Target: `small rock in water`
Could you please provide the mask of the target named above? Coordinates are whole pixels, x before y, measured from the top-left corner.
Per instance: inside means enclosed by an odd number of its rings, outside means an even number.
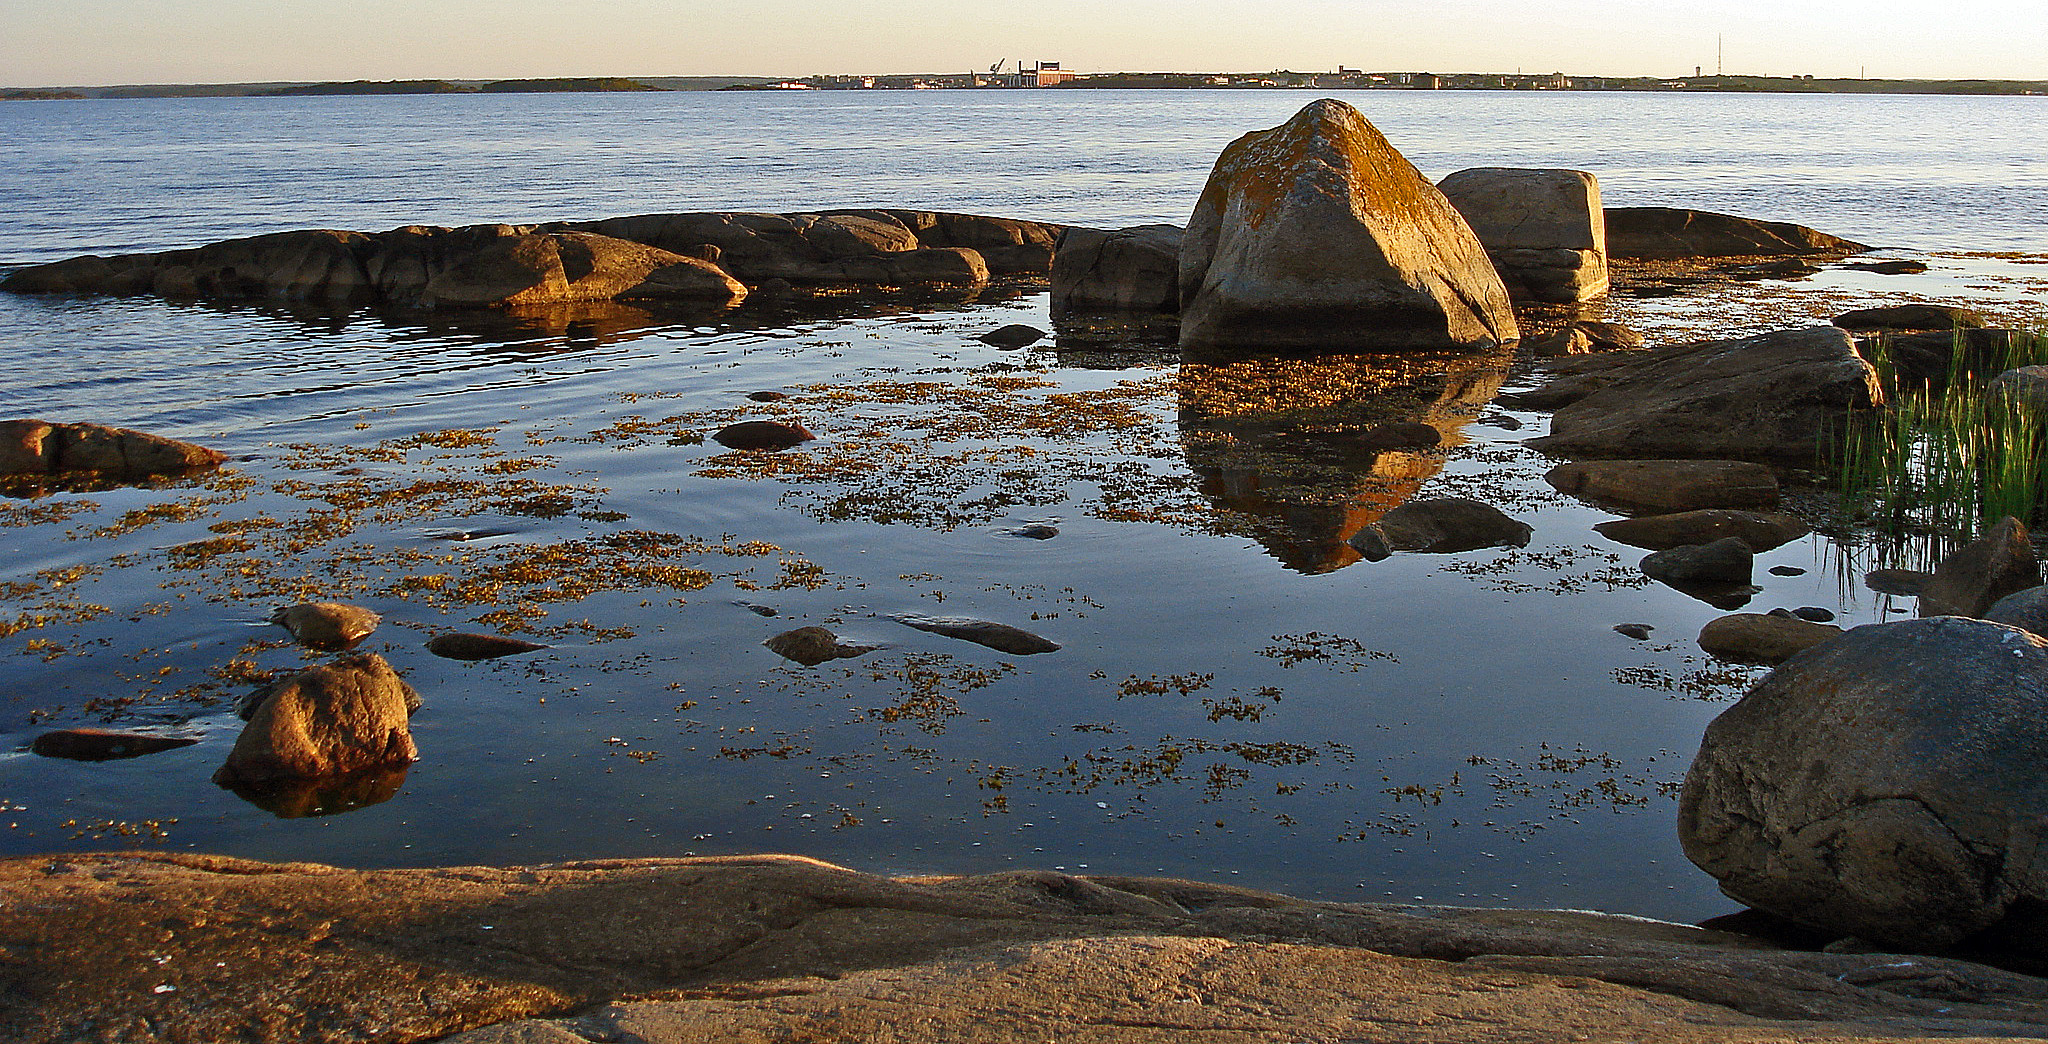
[[[769,421],[746,421],[727,426],[712,435],[713,440],[734,450],[784,450],[815,439],[816,435],[800,423]]]
[[[1059,531],[1057,527],[1049,524],[1041,523],[1032,523],[1000,531],[1003,535],[1038,540],[1050,539],[1058,535]]]
[[[762,402],[781,401],[790,397],[787,393],[770,390],[751,392],[746,396],[749,400]]]
[[[1825,623],[1833,621],[1837,616],[1832,611],[1822,607],[1806,606],[1791,610],[1792,615],[1800,619],[1812,622]]]
[[[1503,430],[1512,431],[1521,430],[1524,426],[1522,421],[1510,415],[1504,414],[1491,414],[1480,418],[1476,423],[1497,428]]]
[[[1058,644],[1032,633],[1010,625],[962,617],[935,617],[914,613],[895,614],[892,619],[914,628],[971,642],[1004,652],[1020,655],[1028,655],[1055,651],[1061,648]]]
[[[780,614],[775,607],[742,601],[735,601],[734,604],[746,609],[759,616],[766,617],[774,617]]]
[[[519,639],[492,635],[463,633],[437,635],[426,644],[427,649],[438,656],[460,660],[482,660],[536,651],[548,646]]]
[[[331,651],[349,648],[374,631],[381,619],[377,613],[362,607],[339,603],[323,602],[319,603],[303,603],[279,609],[272,616],[269,622],[284,626],[299,644],[316,650]]]
[[[1718,584],[1748,584],[1753,566],[1753,551],[1737,537],[1728,537],[1706,544],[1677,547],[1653,553],[1642,560],[1640,568],[1649,577],[1674,586]]]
[[[1933,578],[1933,573],[1913,570],[1888,568],[1873,570],[1866,574],[1864,582],[1867,588],[1878,593],[1896,596],[1917,596]]]
[[[831,630],[817,626],[807,626],[775,635],[764,641],[763,645],[779,655],[806,666],[814,666],[834,659],[856,657],[872,651],[876,647],[845,644]]]
[[[39,756],[85,761],[99,761],[131,758],[192,745],[198,742],[197,738],[105,730],[94,728],[75,728],[52,731],[37,736],[30,747]]]
[[[1614,631],[1628,637],[1638,640],[1647,640],[1650,636],[1654,629],[1651,625],[1636,623],[1625,623],[1613,626]]]
[[[512,534],[519,531],[509,527],[487,527],[475,529],[447,529],[430,531],[425,534],[428,539],[451,541],[465,541]]]
[[[1794,577],[1806,574],[1807,570],[1799,567],[1781,565],[1771,567],[1769,571],[1772,575],[1783,577]]]
[[[1887,261],[1852,263],[1840,266],[1849,269],[1891,275],[1924,273],[1930,268],[1925,262],[1914,260],[1891,260]]]
[[[221,785],[260,785],[273,780],[336,776],[372,768],[404,765],[418,759],[406,720],[421,704],[420,695],[375,654],[354,654],[327,664],[278,678],[245,698],[238,711],[248,722],[213,781]]]
[[[1810,647],[1842,634],[1842,629],[1832,625],[1807,621],[1780,610],[1767,614],[1737,614],[1710,621],[1702,630],[1698,639],[1702,650],[1721,658],[1742,662],[1774,665],[1779,664]]]
[[[978,338],[982,342],[999,348],[1010,349],[1022,348],[1034,343],[1045,336],[1045,331],[1024,324],[1010,324],[989,332]]]

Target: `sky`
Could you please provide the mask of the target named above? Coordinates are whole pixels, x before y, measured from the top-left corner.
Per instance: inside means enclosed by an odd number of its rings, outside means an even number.
[[[0,87],[378,79],[907,73],[982,70],[1001,59],[1057,61],[1076,71],[1328,71],[1341,65],[1368,70],[1678,76],[1721,65],[1730,74],[1838,77],[2048,79],[2048,0],[1151,0],[344,0],[0,0]]]

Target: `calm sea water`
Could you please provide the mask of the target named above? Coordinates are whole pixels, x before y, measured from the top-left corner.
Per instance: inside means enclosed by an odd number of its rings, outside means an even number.
[[[0,298],[0,415],[99,420],[201,439],[239,457],[230,477],[160,489],[65,492],[1,504],[0,854],[130,844],[375,866],[776,850],[882,871],[963,872],[1023,866],[1202,876],[1328,897],[1597,907],[1688,919],[1729,909],[1676,849],[1673,792],[1703,726],[1751,676],[1701,657],[1690,639],[1718,611],[1634,576],[1635,552],[1591,532],[1607,515],[1548,491],[1541,457],[1519,447],[1544,419],[1446,395],[1439,381],[1342,361],[1323,371],[1182,372],[1165,353],[998,352],[973,337],[1009,321],[1048,326],[1042,294],[845,314],[664,317],[623,309],[480,319],[60,298]],[[1300,92],[910,92],[0,103],[0,264],[185,245],[277,229],[538,220],[706,208],[926,207],[1105,225],[1183,219],[1218,148],[1309,100]],[[1486,164],[1593,169],[1613,204],[1677,204],[1790,220],[1903,251],[2040,251],[2048,184],[2040,99],[1368,93],[1349,96],[1429,175]],[[306,594],[345,597],[386,614],[371,642],[424,693],[417,766],[382,790],[305,799],[328,814],[287,819],[207,783],[239,728],[222,704],[259,673],[303,664],[262,618]],[[1330,533],[1387,501],[1387,491],[1483,495],[1538,527],[1529,549],[1345,563]],[[1470,420],[1448,458],[1378,466],[1283,430],[1333,386],[1403,385]],[[1818,605],[1865,623],[1891,609],[1840,580],[1841,548],[1815,537],[1759,558],[1809,572],[1770,580],[1754,607]],[[199,745],[132,761],[85,764],[35,758],[22,748],[43,728],[105,720],[183,730]],[[700,436],[735,416],[801,416],[826,438],[771,472],[731,461]],[[1920,284],[1831,272],[1828,292],[2039,298],[2039,286],[1953,258]],[[907,611],[1004,619],[1062,642],[1060,653],[1019,659],[905,628],[888,617]],[[477,665],[436,659],[419,648],[432,632],[525,625],[554,645],[546,653]],[[775,631],[820,622],[879,651],[813,669],[791,666],[759,646]],[[1202,424],[1211,391],[1232,381],[1272,391],[1232,420]],[[463,581],[501,583],[503,604],[448,596]],[[1058,526],[1046,542],[1005,535],[1029,521]],[[1611,632],[1622,621],[1656,625],[1647,644]],[[488,611],[522,603],[544,613],[521,624]]]

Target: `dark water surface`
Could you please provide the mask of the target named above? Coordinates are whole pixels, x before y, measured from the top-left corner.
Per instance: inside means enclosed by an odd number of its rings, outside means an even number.
[[[991,349],[973,338],[1010,321],[1049,327],[1042,292],[968,302],[847,306],[843,315],[658,316],[620,307],[468,319],[62,298],[0,298],[0,415],[99,420],[201,439],[238,457],[222,477],[160,488],[70,491],[0,502],[0,722],[0,854],[135,844],[367,867],[787,850],[882,872],[963,872],[1025,866],[1197,876],[1329,897],[1591,907],[1689,919],[1728,909],[1672,838],[1674,793],[1702,727],[1755,673],[1709,661],[1691,639],[1719,611],[1637,576],[1638,552],[1590,531],[1610,515],[1553,493],[1538,478],[1551,462],[1521,447],[1544,419],[1487,402],[1507,375],[1497,361],[1330,361],[1182,368],[1169,353]],[[0,105],[0,263],[182,245],[281,228],[568,218],[685,209],[890,204],[1112,225],[1183,218],[1217,148],[1308,101],[1302,93],[907,93],[29,102]],[[1613,203],[1675,203],[1787,219],[1910,251],[2038,251],[2048,192],[2037,99],[1387,94],[1351,96],[1429,174],[1487,163],[1595,169]],[[354,600],[386,615],[371,641],[425,696],[410,773],[276,807],[329,813],[288,819],[208,783],[240,727],[226,708],[264,672],[307,662],[263,621],[273,607],[310,596]],[[1537,527],[1529,548],[1357,562],[1341,538],[1405,496],[1484,497]],[[1759,556],[1757,609],[1822,605],[1858,624],[1888,609],[1838,578],[1836,546],[1817,536]],[[2041,296],[2023,267],[1951,255],[1919,284],[1831,271],[1814,285],[1836,295],[1930,293],[2015,305]],[[109,720],[202,735],[199,745],[132,761],[73,764],[25,752],[42,729]],[[1020,658],[901,626],[904,611],[1000,619],[1062,643],[1060,652]],[[801,417],[823,440],[768,460],[726,454],[702,435],[742,417]],[[437,659],[420,645],[446,629],[521,630],[551,649],[483,664]],[[876,652],[804,669],[760,647],[769,634],[819,623]],[[1444,453],[1362,454],[1345,434],[1385,419],[1420,417],[1451,435]],[[1034,521],[1059,528],[1050,541],[1005,534]],[[1612,632],[1623,621],[1654,624],[1648,643]],[[1672,313],[1623,314],[1653,330]]]

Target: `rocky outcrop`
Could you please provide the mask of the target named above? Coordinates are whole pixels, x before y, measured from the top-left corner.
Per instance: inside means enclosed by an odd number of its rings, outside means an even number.
[[[1805,650],[1844,633],[1840,627],[1787,615],[1744,613],[1717,618],[1704,626],[1697,638],[1702,651],[1721,658],[1745,663],[1777,665]]]
[[[1709,508],[1773,507],[1781,496],[1774,471],[1754,462],[1717,460],[1604,460],[1572,462],[1554,467],[1544,475],[1545,481],[1562,492],[1591,499],[1680,512]]]
[[[1494,547],[1526,547],[1534,528],[1507,515],[1489,504],[1468,498],[1441,498],[1405,503],[1390,510],[1377,521],[1362,528],[1348,540],[1369,561],[1380,561],[1395,552],[1450,553]]]
[[[379,614],[363,607],[331,602],[297,604],[275,610],[269,622],[286,628],[298,643],[311,649],[332,651],[351,647],[373,632],[381,621]]]
[[[1312,103],[1280,127],[1245,135],[1223,150],[1195,207],[1180,247],[1181,348],[1229,352],[1475,349],[1515,340],[1519,335],[1505,289],[1467,223],[1436,189],[1351,105],[1328,99]]]
[[[1598,372],[1560,379],[1571,383],[1574,396],[1555,408],[1550,435],[1529,442],[1547,452],[1604,456],[1687,456],[1812,462],[1849,412],[1884,402],[1879,379],[1846,332],[1834,327],[1814,327],[1734,340],[1705,342],[1643,353]]]
[[[1131,313],[1177,315],[1179,311],[1179,252],[1183,231],[1178,225],[1152,224],[1111,231],[1069,226],[1061,235],[1050,268],[1052,318],[1058,320],[1077,315]]]
[[[1755,552],[1767,551],[1809,534],[1811,528],[1795,517],[1780,513],[1713,509],[1614,520],[1594,526],[1595,531],[1611,540],[1650,550],[1663,550],[1685,545],[1705,544],[1729,537],[1736,538]]]
[[[421,705],[420,696],[376,654],[357,654],[280,678],[259,689],[248,702],[247,723],[213,781],[222,785],[262,786],[273,781],[328,777],[409,763],[418,757],[408,726],[409,715]]]
[[[1833,325],[1853,331],[1945,331],[1961,329],[1983,329],[1989,325],[1982,314],[1964,306],[1929,303],[1913,303],[1853,310],[1837,316],[1831,321]]]
[[[1928,583],[1919,591],[1918,615],[1924,617],[1950,615],[1981,618],[2001,598],[2042,584],[2042,571],[2025,526],[2016,519],[2007,516],[1978,539],[1947,555],[1938,565]]]
[[[1439,181],[1438,188],[1467,221],[1492,260],[1511,295],[1536,301],[1567,304],[1592,300],[1606,293],[1609,285],[1604,216],[1597,177],[1584,171],[1487,167],[1462,170]]]
[[[890,618],[909,627],[966,641],[1016,655],[1029,655],[1058,651],[1061,646],[1043,637],[1008,624],[957,616],[936,617],[918,613],[899,613]]]
[[[220,465],[227,457],[207,447],[130,429],[86,423],[55,423],[33,419],[0,420],[0,479],[68,475],[86,475],[132,480],[163,476],[177,476]]]
[[[1612,258],[1639,259],[1671,259],[1755,256],[1838,255],[1868,251],[1870,247],[1795,224],[1759,220],[1704,211],[1659,207],[1606,208],[1605,217],[1608,255]]]
[[[1023,871],[954,878],[889,879],[790,855],[583,861],[529,867],[369,870],[144,851],[0,859],[1,1036],[25,1044],[93,1040],[449,1042],[453,1044],[795,1040],[829,1044],[911,1039],[999,1044],[1370,1040],[1387,1044],[1646,1039],[1672,1044],[1756,1044],[1797,1039],[1865,1042],[2048,1035],[2048,983],[1961,960],[1788,950],[1730,932],[1592,913],[1325,903],[1193,881]]]
[[[593,232],[685,253],[710,245],[720,251],[720,265],[751,286],[778,278],[794,284],[979,285],[994,275],[1029,275],[1049,272],[1060,226],[1000,218],[916,211],[859,210],[818,213],[773,214],[724,212],[649,214],[549,226]]]
[[[2032,345],[2035,335],[2025,331],[1997,328],[1961,328],[1919,332],[1871,331],[1859,340],[1859,352],[1875,361],[1881,351],[1888,360],[1897,383],[1920,385],[1936,390],[1946,387],[1952,376],[1960,372],[1992,378],[2004,371],[2016,348]]]
[[[1955,944],[2016,914],[2034,927],[2013,937],[2040,951],[2039,906],[2048,899],[2048,870],[2038,838],[2048,807],[2048,775],[2040,772],[2039,751],[2048,748],[2048,643],[2021,629],[1976,620],[1937,618],[1857,627],[1786,662],[1711,724],[1684,783],[1678,830],[1687,855],[1737,900],[1802,924],[1907,950],[1937,949]]]

